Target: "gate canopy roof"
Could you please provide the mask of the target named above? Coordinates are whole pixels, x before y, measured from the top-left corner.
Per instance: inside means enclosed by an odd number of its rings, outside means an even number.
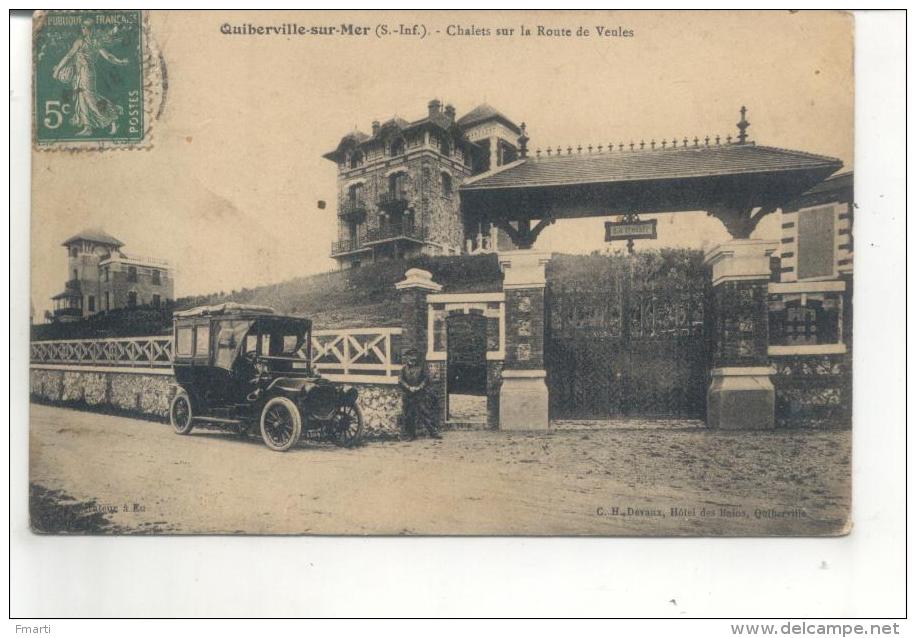
[[[528,157],[466,181],[460,188],[463,210],[468,220],[517,220],[546,217],[563,218],[701,210],[764,208],[779,207],[821,181],[843,166],[839,159],[803,152],[747,143],[645,150],[627,150],[598,153],[568,153],[545,157]]]

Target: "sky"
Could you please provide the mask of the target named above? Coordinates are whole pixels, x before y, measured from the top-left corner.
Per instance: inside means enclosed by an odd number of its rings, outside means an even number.
[[[749,136],[758,143],[837,157],[853,168],[852,17],[834,12],[553,12],[255,13],[249,12],[151,12],[149,30],[167,68],[168,84],[160,118],[153,123],[150,149],[70,153],[39,151],[32,154],[32,300],[39,317],[67,278],[64,239],[87,227],[101,227],[124,242],[124,252],[167,259],[174,265],[176,296],[252,287],[335,268],[328,251],[336,233],[336,166],[321,157],[354,127],[368,132],[374,119],[423,117],[432,97],[455,106],[459,116],[485,101],[528,128],[530,148],[735,133],[741,105],[748,106]],[[250,36],[221,34],[221,24],[279,25],[290,22],[305,25],[424,25],[427,36]],[[657,246],[703,247],[729,238],[720,223],[700,212],[659,215]],[[560,252],[587,252],[604,248],[602,218],[558,222],[543,233],[535,247]],[[520,24],[589,28],[589,37],[557,38],[516,35]],[[446,36],[447,26],[517,29],[514,36]],[[754,236],[779,237],[778,214],[763,221]],[[594,26],[631,28],[633,37],[597,37]]]

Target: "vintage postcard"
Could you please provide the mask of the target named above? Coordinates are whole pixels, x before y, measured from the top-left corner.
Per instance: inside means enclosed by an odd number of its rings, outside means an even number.
[[[830,536],[850,531],[854,259],[853,16],[844,12],[360,11],[315,12],[86,10],[36,12],[33,22],[30,412],[30,509],[32,530],[48,534],[226,534],[655,536]]]

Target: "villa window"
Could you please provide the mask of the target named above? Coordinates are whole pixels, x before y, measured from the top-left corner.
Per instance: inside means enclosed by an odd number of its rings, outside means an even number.
[[[406,191],[407,181],[407,174],[403,172],[399,172],[391,175],[388,177],[389,192],[394,193],[401,193]]]
[[[137,306],[137,302],[138,300],[136,292],[132,291],[128,292],[127,299],[127,304],[129,308],[133,308]]]
[[[395,156],[399,156],[405,153],[406,146],[405,142],[403,138],[398,138],[391,143],[390,150],[390,155],[394,157]]]
[[[95,312],[95,296],[93,295],[88,295],[87,306],[88,304],[88,311],[91,312]]]
[[[348,190],[348,199],[351,204],[357,204],[363,201],[362,193],[363,189],[363,183],[358,183],[350,186]]]
[[[350,168],[353,169],[357,168],[363,165],[364,161],[364,157],[363,153],[359,151],[356,151],[350,155]]]
[[[152,283],[156,285],[160,285],[161,283],[161,271],[157,270],[158,269],[153,269],[152,272]]]
[[[452,178],[450,174],[443,172],[441,175],[442,183],[442,195],[445,197],[450,197],[452,194]]]
[[[129,282],[137,282],[137,268],[133,266],[128,267],[127,280]]]

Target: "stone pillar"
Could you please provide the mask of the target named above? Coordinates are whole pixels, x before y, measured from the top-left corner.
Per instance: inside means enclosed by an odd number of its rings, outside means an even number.
[[[431,273],[425,270],[412,268],[406,271],[404,280],[396,283],[395,287],[400,293],[402,323],[401,352],[411,348],[416,349],[421,358],[425,359],[428,344],[427,325],[427,294],[441,291],[442,286],[433,281]]]
[[[499,262],[504,275],[503,289],[505,293],[506,330],[505,359],[501,374],[502,380],[499,396],[499,427],[503,430],[545,430],[549,427],[548,416],[548,394],[544,364],[544,325],[545,321],[544,296],[546,283],[545,268],[551,257],[550,253],[528,250],[499,252]]]
[[[428,349],[427,294],[441,292],[442,286],[434,281],[430,272],[421,269],[413,268],[406,271],[404,280],[396,283],[395,288],[400,293],[402,328],[400,354],[412,348],[417,351],[421,360],[425,362]],[[434,393],[437,399],[440,424],[444,422],[447,408],[445,362],[433,361],[426,363],[430,378],[430,391]]]
[[[714,428],[733,429],[762,429],[774,427],[775,392],[770,376],[774,373],[768,359],[768,320],[767,289],[770,278],[770,256],[777,248],[778,242],[765,240],[735,239],[712,248],[706,253],[705,262],[712,270],[712,332],[713,360],[710,385],[707,396],[707,425]]]

